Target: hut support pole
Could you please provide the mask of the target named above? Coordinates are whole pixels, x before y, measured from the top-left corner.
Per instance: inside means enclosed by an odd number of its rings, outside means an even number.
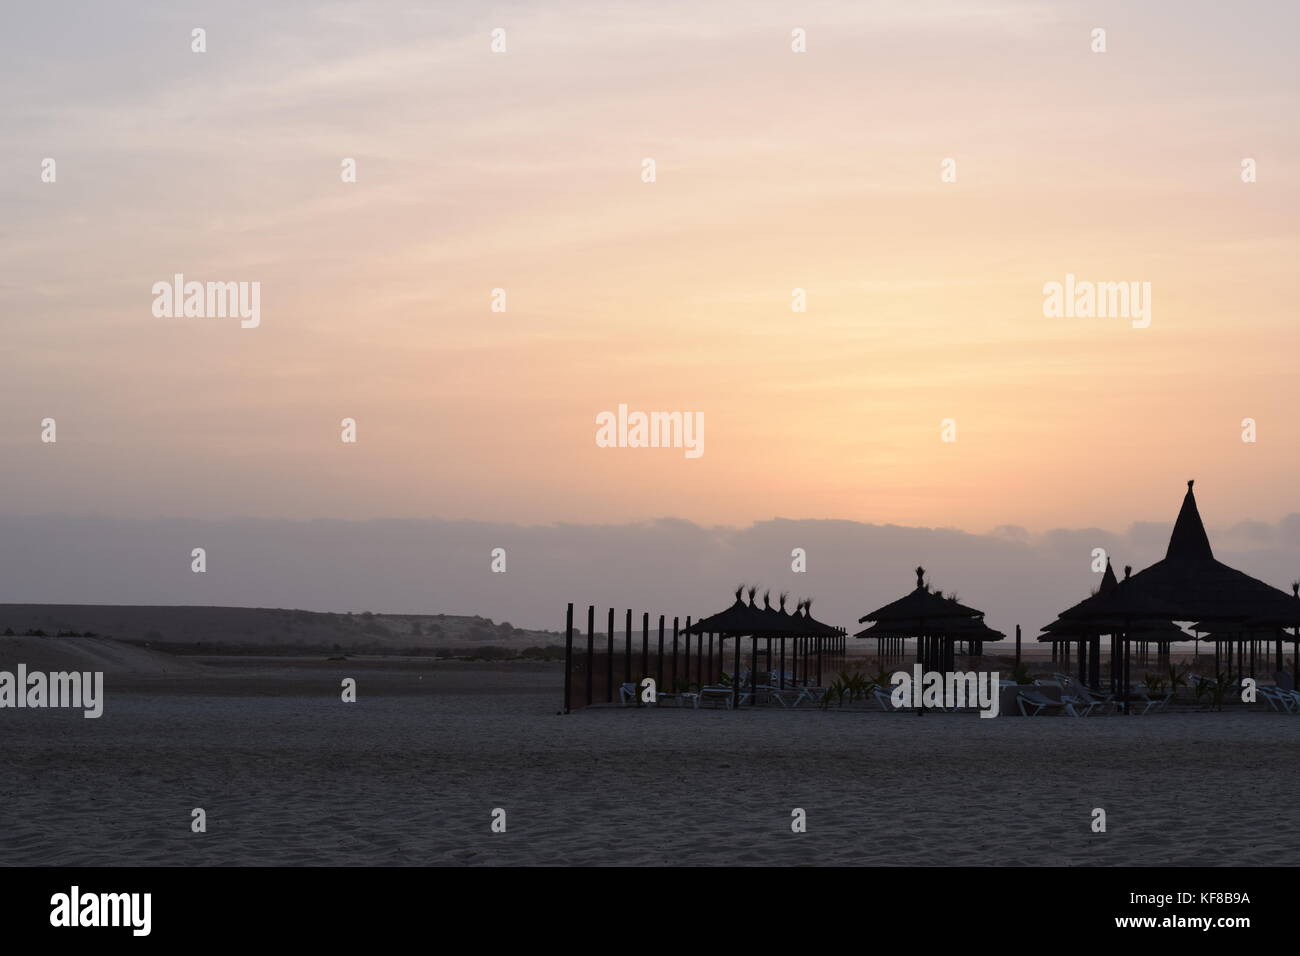
[[[607,658],[606,665],[607,703],[613,703],[613,687],[614,651],[614,635],[615,613],[614,609],[610,608],[608,613],[607,632]]]
[[[780,689],[784,690],[785,686],[786,666],[786,638],[780,637],[779,660],[779,672],[778,685]]]
[[[572,669],[573,632],[573,604],[569,603],[567,607],[566,620],[565,667],[563,714],[570,714],[570,700]]]
[[[633,683],[632,659],[632,612],[630,608],[626,611],[625,634],[625,672],[624,681],[627,683]]]
[[[585,702],[588,707],[593,703],[594,637],[594,604],[588,609],[587,626],[586,669],[585,682]]]
[[[733,639],[735,643],[734,648],[734,671],[732,676],[733,696],[733,709],[738,709],[739,703],[740,673],[740,658],[741,654],[740,645],[740,638],[737,634]]]
[[[673,691],[680,687],[680,677],[677,673],[677,618],[672,618],[672,687]],[[690,634],[686,635],[686,673],[689,681],[690,667]]]
[[[656,686],[661,689],[664,687],[663,674],[664,652],[664,636],[665,624],[664,615],[660,615],[658,622],[657,658],[656,665]]]

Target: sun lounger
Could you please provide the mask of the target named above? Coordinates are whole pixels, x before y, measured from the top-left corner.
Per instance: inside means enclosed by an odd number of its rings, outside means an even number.
[[[620,684],[619,691],[619,701],[622,706],[628,706],[630,703],[635,704],[639,697],[638,689],[636,683],[627,682]]]
[[[1095,711],[1104,714],[1112,712],[1116,704],[1112,694],[1096,692],[1069,675],[1056,675],[1061,683],[1063,700],[1067,695],[1076,701],[1076,706],[1084,710],[1083,716],[1087,716]]]
[[[1287,691],[1280,688],[1261,684],[1258,688],[1258,694],[1273,710],[1283,713],[1300,713],[1300,695],[1293,691]]]
[[[696,710],[701,703],[710,702],[715,703],[722,702],[727,709],[731,709],[734,701],[734,688],[727,686],[705,686],[700,689],[696,703]]]
[[[890,691],[878,687],[872,690],[872,694],[881,707],[882,710],[888,712],[896,712],[913,709],[905,706],[901,707],[895,706]]]
[[[1036,716],[1050,709],[1067,710],[1066,702],[1052,700],[1036,690],[1029,688],[1020,691],[1017,696],[1018,706],[1023,716]],[[1032,713],[1029,712],[1029,708],[1033,708]]]

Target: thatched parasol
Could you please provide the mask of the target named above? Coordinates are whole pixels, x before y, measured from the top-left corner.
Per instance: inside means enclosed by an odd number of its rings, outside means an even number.
[[[924,579],[925,569],[919,566],[916,570],[917,582],[915,589],[903,597],[860,617],[859,623],[874,622],[885,627],[882,631],[859,632],[856,636],[888,637],[917,637],[917,663],[929,670],[943,670],[951,660],[956,622],[981,620],[984,612],[966,606],[929,588]],[[918,717],[923,713],[923,708],[917,708]]]

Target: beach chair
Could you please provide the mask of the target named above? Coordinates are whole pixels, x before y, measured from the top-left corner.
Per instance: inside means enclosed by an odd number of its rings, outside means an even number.
[[[1067,705],[1062,701],[1055,701],[1033,689],[1021,690],[1017,696],[1018,706],[1023,716],[1037,716],[1049,710],[1054,709],[1065,712]],[[1028,708],[1033,708],[1031,714]]]
[[[619,697],[620,705],[628,707],[629,703],[635,704],[639,698],[639,693],[636,683],[626,682],[620,685],[619,690]]]
[[[1063,693],[1092,705],[1088,713],[1095,711],[1102,714],[1112,713],[1115,707],[1114,696],[1108,692],[1104,693],[1093,690],[1076,679],[1067,675],[1058,675],[1063,677],[1062,683]]]
[[[882,710],[886,712],[896,712],[911,709],[907,707],[896,707],[892,701],[891,691],[877,687],[872,690],[872,695],[879,704]]]
[[[1283,713],[1295,713],[1300,712],[1300,695],[1292,691],[1286,691],[1280,688],[1261,684],[1258,688],[1259,695],[1275,711]]]
[[[769,697],[777,702],[783,707],[791,708],[796,707],[806,699],[811,697],[806,688],[799,687],[789,684],[783,688],[773,685],[768,688]]]
[[[1057,687],[1060,691],[1061,702],[1065,705],[1066,712],[1072,717],[1088,717],[1094,709],[1101,707],[1103,702],[1094,700],[1088,697],[1073,692],[1069,679],[1062,681],[1034,680],[1035,685]]]
[[[731,709],[733,705],[733,688],[728,686],[706,686],[700,688],[696,701],[695,709],[699,709],[701,703],[723,703],[726,709]]]
[[[1144,715],[1165,709],[1168,703],[1174,696],[1172,692],[1166,694],[1162,697],[1153,697],[1145,685],[1137,685],[1131,689],[1128,703],[1131,713],[1136,707],[1138,715]]]

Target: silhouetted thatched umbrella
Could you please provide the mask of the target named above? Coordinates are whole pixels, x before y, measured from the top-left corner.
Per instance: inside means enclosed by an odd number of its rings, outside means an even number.
[[[861,617],[859,623],[874,622],[892,626],[893,631],[906,630],[917,639],[917,662],[927,670],[942,670],[945,662],[950,658],[953,638],[947,636],[950,624],[955,621],[982,618],[983,612],[931,591],[924,580],[924,567],[917,567],[917,587],[905,596]],[[918,717],[923,713],[923,708],[917,708]]]
[[[1188,488],[1173,530],[1165,558],[1117,585],[1109,594],[1095,596],[1061,614],[1062,618],[1090,621],[1100,627],[1103,621],[1122,622],[1121,686],[1125,701],[1128,688],[1128,644],[1133,636],[1132,624],[1145,620],[1216,622],[1222,631],[1241,627],[1253,620],[1290,615],[1295,606],[1284,592],[1215,560],[1193,495],[1193,481],[1188,481]]]

